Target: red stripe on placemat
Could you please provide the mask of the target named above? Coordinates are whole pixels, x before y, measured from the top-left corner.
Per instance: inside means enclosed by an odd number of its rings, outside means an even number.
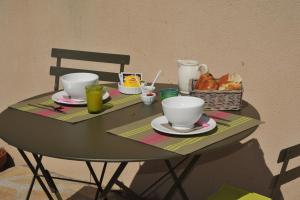
[[[36,113],[36,114],[48,117],[53,115],[58,114],[54,111],[48,110],[41,110],[37,112]]]
[[[46,110],[41,110],[34,113],[36,113],[36,114],[48,117],[52,116],[58,113],[56,111]],[[73,108],[69,107],[66,107],[64,106],[61,110],[61,111],[66,112],[71,109]]]
[[[61,110],[61,111],[66,112],[72,109],[72,107],[68,107],[64,106],[63,107]]]
[[[149,135],[148,135],[140,140],[142,142],[148,144],[156,144],[164,141],[168,139],[168,137],[157,133],[155,132],[153,133],[152,133]]]
[[[209,115],[211,117],[221,118],[226,119],[229,115],[230,117],[230,113],[219,111],[212,111],[214,112],[210,112]]]
[[[121,94],[119,90],[117,89],[109,89],[109,91],[108,91],[110,96],[116,96]]]

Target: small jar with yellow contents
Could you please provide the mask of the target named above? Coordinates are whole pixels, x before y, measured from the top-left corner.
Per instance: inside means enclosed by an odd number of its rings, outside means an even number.
[[[131,74],[129,75],[124,76],[123,80],[124,80],[123,82],[118,84],[118,88],[121,93],[128,94],[137,94],[141,93],[142,90],[140,89],[142,88],[141,83],[142,82],[140,76]]]
[[[141,81],[139,76],[131,75],[130,76],[126,76],[124,79],[124,86],[127,87],[139,87],[140,85],[140,81]]]

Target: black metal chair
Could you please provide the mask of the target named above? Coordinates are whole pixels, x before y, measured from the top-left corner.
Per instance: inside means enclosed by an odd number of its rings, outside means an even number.
[[[283,163],[279,174],[274,176],[273,177],[270,186],[271,192],[271,196],[273,200],[282,200],[283,198],[280,189],[281,185],[285,184],[300,177],[300,166],[294,168],[287,171],[287,167],[290,160],[292,159],[300,156],[300,144],[299,144],[283,149],[280,151],[277,163]],[[250,195],[256,195],[254,199],[268,199],[270,198],[266,197],[232,186],[228,185],[224,185],[218,192],[210,197],[209,200],[220,199],[225,199],[230,200],[237,199],[243,196],[249,195],[249,199],[250,199]]]
[[[57,91],[59,88],[59,77],[69,73],[80,72],[85,72],[94,73],[100,76],[101,81],[118,82],[119,78],[118,73],[83,69],[76,68],[62,67],[61,63],[62,59],[76,60],[97,62],[104,63],[108,63],[120,65],[120,72],[123,72],[125,65],[128,65],[130,61],[130,56],[126,55],[106,53],[93,52],[83,51],[64,49],[53,48],[50,56],[56,58],[56,66],[50,66],[50,75],[55,76],[54,91]],[[42,156],[37,155],[33,158],[35,158],[37,162],[37,166],[35,170],[35,174],[32,180],[26,199],[29,199],[35,180],[36,179],[40,180],[40,175],[38,175],[38,170],[41,169],[51,191],[56,195],[57,199],[62,199],[60,194],[53,180],[54,179],[58,179],[75,182],[93,184],[97,186],[97,191],[95,197],[97,199],[100,192],[103,193],[105,189],[102,189],[102,183],[107,165],[109,163],[105,162],[104,163],[100,177],[100,178],[97,177],[95,172],[92,166],[90,161],[86,161],[87,166],[94,180],[94,183],[91,183],[79,180],[72,179],[59,177],[52,177],[49,171],[43,167],[42,162]],[[128,188],[116,179],[116,184],[120,187],[126,190]],[[106,194],[111,189],[112,185],[110,187],[106,187],[105,190]],[[50,199],[53,199],[50,194],[51,193],[46,193]],[[26,161],[26,155],[21,153]]]
[[[75,60],[88,61],[104,63],[109,63],[116,64],[120,65],[120,72],[124,72],[124,67],[130,63],[130,56],[128,55],[117,54],[105,53],[93,52],[83,51],[64,49],[53,48],[51,53],[51,57],[57,58],[56,66],[50,66],[50,75],[55,76],[55,80],[54,89],[56,92],[59,88],[59,77],[66,74],[70,73],[79,72],[88,72],[98,74],[102,81],[117,82],[119,81],[118,74],[119,73],[90,70],[76,68],[72,68],[62,67],[61,64],[62,59],[68,59]]]
[[[277,161],[278,163],[282,163],[282,166],[279,174],[273,177],[272,184],[271,182],[272,194],[272,199],[281,199],[282,197],[280,191],[280,189],[281,185],[285,184],[300,177],[300,166],[298,166],[292,169],[288,170],[287,169],[289,161],[292,159],[300,156],[300,144],[298,144],[291,147],[281,150]]]

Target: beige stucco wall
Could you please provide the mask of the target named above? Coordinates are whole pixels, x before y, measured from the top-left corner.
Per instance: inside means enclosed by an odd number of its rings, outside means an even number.
[[[300,0],[226,0],[222,1],[216,0],[205,1],[201,0],[157,0],[149,1],[133,0],[103,1],[57,0],[53,1],[25,0],[0,0],[0,92],[1,96],[0,107],[1,111],[11,104],[26,98],[52,89],[53,79],[48,74],[50,65],[56,62],[50,58],[51,47],[129,54],[131,55],[131,63],[128,71],[144,72],[146,80],[150,81],[159,69],[164,70],[159,82],[177,83],[177,74],[176,59],[183,58],[197,59],[202,63],[208,64],[212,73],[217,77],[228,72],[236,72],[242,75],[245,87],[244,98],[257,108],[264,123],[250,138],[257,138],[267,166],[273,174],[278,173],[279,166],[276,161],[280,149],[299,143],[300,139],[299,107],[300,71],[299,38],[300,24]],[[76,177],[90,178],[83,164],[72,164],[48,158],[50,169]],[[299,189],[300,181],[298,180],[283,187],[284,196],[288,199],[297,199],[300,195]],[[5,146],[14,157],[18,165],[24,163],[14,149],[1,141],[0,146]],[[124,176],[127,183],[133,178],[137,169],[137,164],[133,164]]]

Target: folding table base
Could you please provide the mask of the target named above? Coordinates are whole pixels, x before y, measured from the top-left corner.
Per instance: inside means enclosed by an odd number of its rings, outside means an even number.
[[[182,183],[185,179],[190,173],[193,168],[196,164],[200,157],[200,155],[196,155],[191,158],[191,160],[187,165],[183,171],[179,176],[177,176],[174,170],[187,160],[190,157],[185,157],[175,165],[173,166],[172,166],[170,161],[165,159],[165,163],[169,171],[164,174],[156,181],[144,190],[144,191],[139,195],[144,197],[145,199],[148,195],[146,194],[153,188],[169,176],[170,176],[170,174],[174,181],[174,183],[164,197],[163,200],[170,200],[176,191],[176,189],[178,189],[183,200],[184,199],[189,199],[187,195],[182,186]]]
[[[99,181],[90,161],[86,161],[86,164],[92,176],[95,183],[93,183],[71,179],[55,177],[52,177],[48,170],[45,169],[42,163],[42,156],[32,153],[33,156],[36,162],[36,167],[34,167],[23,150],[19,149],[18,150],[33,174],[33,178],[30,185],[29,190],[25,199],[29,199],[30,197],[35,180],[37,180],[47,196],[50,200],[54,199],[50,192],[54,193],[57,199],[61,200],[62,198],[53,180],[54,178],[69,181],[82,183],[93,184],[97,186],[97,190],[95,196],[95,200],[99,199],[106,200],[109,192],[111,192],[113,185],[115,184],[121,188],[130,198],[132,200],[139,200],[146,199],[147,195],[146,195],[150,190],[164,179],[169,176],[171,176],[174,182],[174,183],[166,194],[163,199],[166,200],[170,200],[176,191],[178,190],[183,200],[187,200],[188,197],[181,184],[191,171],[200,157],[200,155],[196,155],[192,157],[192,158],[183,171],[179,176],[176,175],[175,170],[178,166],[188,159],[188,157],[185,157],[174,166],[172,166],[170,160],[165,160],[168,171],[163,175],[156,181],[147,188],[139,195],[137,194],[120,181],[118,179],[124,170],[128,162],[121,162],[106,186],[107,187],[102,188],[102,183],[108,162],[104,162]],[[41,171],[42,175],[45,179],[47,184],[51,191],[49,191],[38,173],[39,169]]]
[[[126,186],[117,180],[125,168],[128,163],[129,162],[121,162],[117,169],[104,189],[103,189],[101,185],[103,180],[105,171],[107,164],[107,162],[104,163],[104,164],[100,178],[100,180],[98,180],[94,170],[90,162],[88,161],[86,161],[86,163],[91,174],[97,186],[98,187],[96,192],[95,199],[96,200],[97,200],[99,196],[100,199],[106,199],[106,197],[111,190],[114,184],[115,184],[122,187],[124,186]],[[100,196],[99,194],[100,192]]]
[[[182,183],[191,171],[200,157],[200,155],[195,155],[197,156],[193,156],[193,157],[184,170],[181,174],[177,177],[171,165],[169,160],[167,160],[165,161],[168,168],[173,178],[175,183],[173,185],[163,199],[165,200],[169,200],[175,192],[177,187],[178,189],[179,187],[179,191],[183,199],[188,199],[188,198],[182,187]]]
[[[41,161],[42,160],[42,156],[38,156],[37,154],[32,153],[33,156],[36,162],[37,163],[35,168],[28,158],[24,151],[20,149],[18,149],[18,150],[28,166],[33,174],[33,179],[30,186],[26,199],[29,199],[35,180],[36,179],[37,179],[40,185],[49,199],[53,200],[54,199],[47,188],[42,180],[38,174],[38,172],[40,169],[43,175],[44,176],[49,188],[50,188],[51,192],[55,194],[58,200],[62,200],[62,198],[50,174],[48,170],[45,169]]]

